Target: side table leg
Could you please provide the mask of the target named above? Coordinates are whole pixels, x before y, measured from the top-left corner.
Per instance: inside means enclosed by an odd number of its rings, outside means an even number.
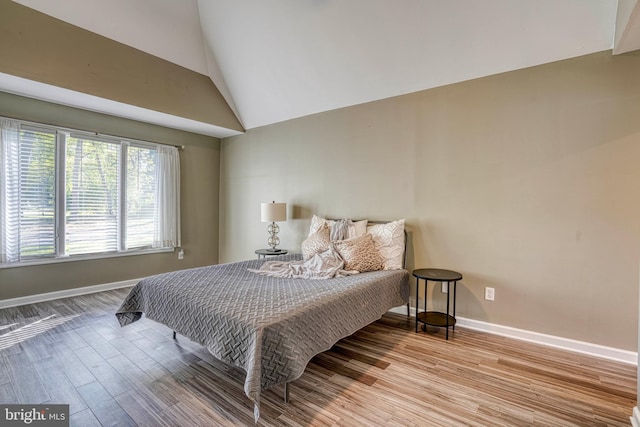
[[[449,334],[449,318],[450,298],[450,292],[448,292],[447,295],[446,299],[447,299],[446,319],[446,340],[448,340]],[[447,282],[447,288],[449,288],[449,282]]]
[[[456,297],[457,285],[457,281],[454,282],[453,307],[453,317],[456,318]],[[455,323],[453,326],[453,330],[455,331]]]
[[[424,305],[425,319],[426,321],[427,304],[428,284],[428,280],[424,279],[423,278],[424,284]],[[427,324],[425,323],[423,323],[422,328],[423,326],[423,331],[426,332],[427,328]]]
[[[416,278],[416,310],[415,329],[416,334],[418,331],[418,323],[419,303],[419,278]]]

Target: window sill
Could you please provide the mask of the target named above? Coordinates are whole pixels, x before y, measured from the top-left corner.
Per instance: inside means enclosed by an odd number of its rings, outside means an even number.
[[[64,257],[50,258],[37,259],[8,264],[0,264],[0,269],[21,267],[25,267],[41,265],[62,263],[69,262],[93,260],[113,258],[129,256],[146,255],[160,253],[174,252],[176,248],[160,248],[158,249],[149,249],[123,252],[113,253],[105,253],[85,255],[80,255]]]

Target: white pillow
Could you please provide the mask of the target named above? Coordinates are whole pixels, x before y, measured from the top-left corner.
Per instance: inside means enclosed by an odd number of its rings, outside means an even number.
[[[360,221],[354,222],[349,226],[348,231],[348,238],[353,238],[361,236],[365,234],[366,234],[368,221],[366,220],[362,220]]]
[[[327,225],[330,229],[335,222],[335,221],[326,219],[321,217],[319,217],[314,214],[312,218],[308,236],[310,236],[320,230],[324,224],[328,224]]]
[[[334,220],[330,220],[320,217],[313,215],[310,227],[308,237],[320,230],[325,223],[331,229],[335,222]],[[348,233],[348,238],[352,238],[357,237],[363,235],[367,232],[367,220],[360,220],[362,221],[353,222],[353,224],[349,226]]]
[[[378,224],[370,224],[367,228],[367,232],[372,235],[375,245],[383,259],[383,269],[388,270],[403,269],[404,250],[405,246],[404,237],[404,228],[405,220],[401,219],[393,222]]]

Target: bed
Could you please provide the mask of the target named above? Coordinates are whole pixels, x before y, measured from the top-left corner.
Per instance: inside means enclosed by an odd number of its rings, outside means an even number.
[[[325,280],[269,277],[257,274],[249,270],[261,268],[265,260],[251,260],[176,271],[149,277],[137,282],[115,315],[123,327],[140,319],[143,314],[148,318],[161,323],[207,348],[214,357],[228,364],[242,368],[246,373],[244,392],[254,404],[254,415],[258,420],[261,391],[279,384],[287,384],[301,376],[310,359],[317,354],[330,349],[333,344],[379,318],[390,308],[407,304],[409,296],[409,273],[404,269],[373,271]],[[278,261],[296,261],[302,259],[300,254],[275,257]]]

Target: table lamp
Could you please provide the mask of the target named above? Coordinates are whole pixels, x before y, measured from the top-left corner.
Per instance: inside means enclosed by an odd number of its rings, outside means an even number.
[[[279,227],[276,222],[286,221],[286,203],[276,203],[274,201],[271,203],[261,203],[261,222],[270,222],[268,229],[269,236],[268,241],[268,245],[272,248],[268,251],[275,252],[279,252],[280,250],[276,248],[279,243],[279,239],[277,235],[279,231]]]

